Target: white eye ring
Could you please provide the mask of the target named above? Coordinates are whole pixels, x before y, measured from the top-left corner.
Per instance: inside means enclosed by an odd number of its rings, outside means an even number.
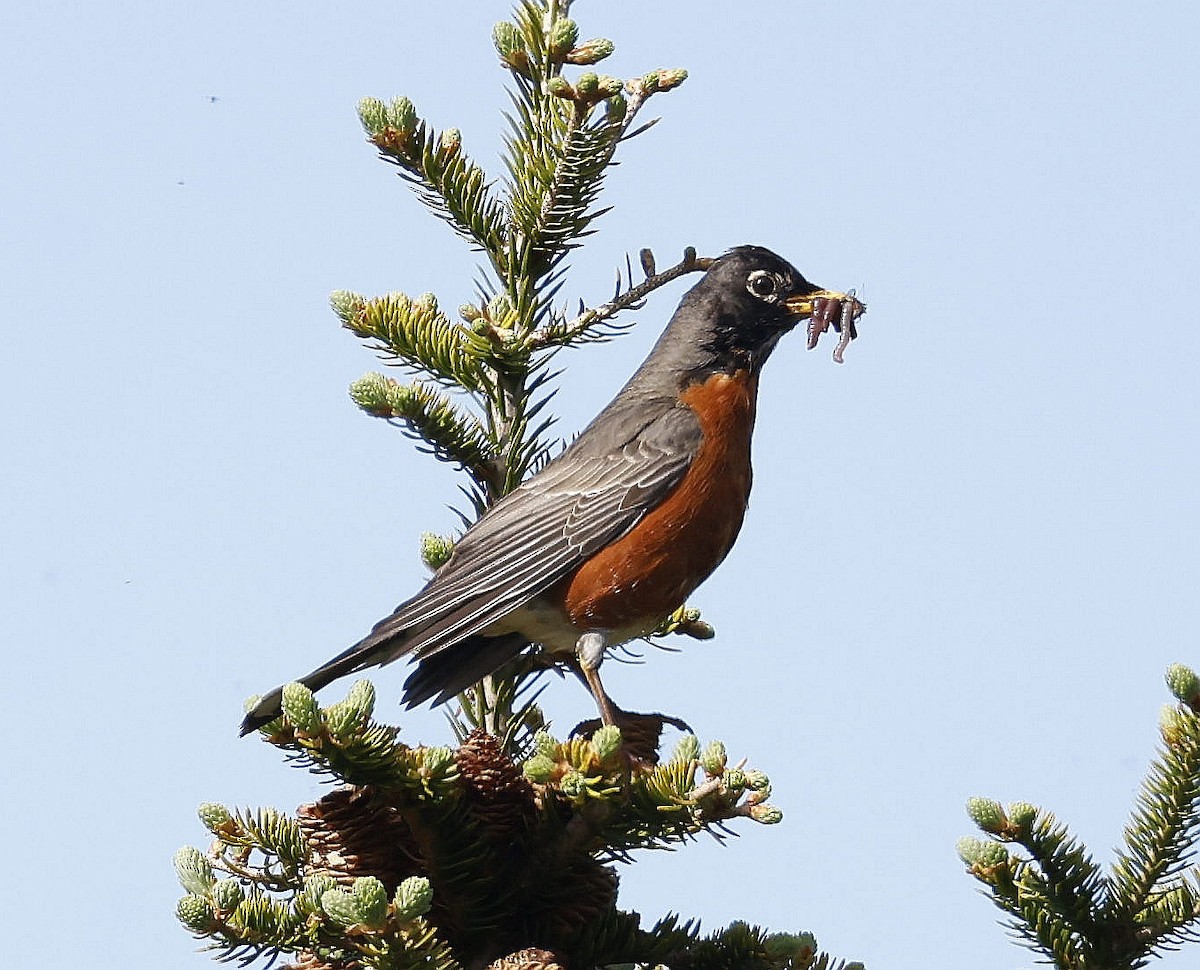
[[[756,270],[749,275],[746,286],[748,291],[757,298],[775,303],[782,288],[782,281],[774,274],[765,270]]]

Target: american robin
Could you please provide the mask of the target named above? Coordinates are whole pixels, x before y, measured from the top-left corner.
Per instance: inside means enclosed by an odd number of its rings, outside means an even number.
[[[760,370],[782,335],[809,317],[809,347],[831,322],[842,334],[838,357],[865,307],[851,296],[818,288],[780,257],[761,247],[743,246],[718,258],[687,294],[646,360],[614,399],[560,455],[485,512],[458,541],[449,560],[422,590],[378,623],[366,637],[300,680],[314,691],[345,675],[411,655],[418,664],[406,682],[402,701],[410,708],[432,698],[440,704],[534,645],[582,675],[596,699],[604,722],[613,723],[615,709],[597,674],[606,649],[648,634],[704,581],[729,553],[742,524],[751,487],[751,440]],[[243,735],[280,715],[282,687],[260,699],[241,724]]]

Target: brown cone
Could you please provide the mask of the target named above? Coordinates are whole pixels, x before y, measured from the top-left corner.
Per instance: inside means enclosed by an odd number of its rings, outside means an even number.
[[[553,952],[545,950],[533,948],[526,948],[503,957],[490,964],[485,970],[566,970]]]
[[[346,787],[335,790],[315,803],[302,806],[297,810],[298,823],[310,846],[311,856],[305,875],[326,874],[345,886],[362,876],[373,876],[379,879],[390,893],[406,878],[418,872],[413,860],[416,856],[416,847],[409,828],[396,809],[375,800],[374,790],[370,788]]]
[[[283,966],[279,970],[360,970],[362,964],[356,960],[344,962],[331,963],[324,960],[312,951],[305,950],[297,953],[295,962]]]
[[[481,730],[475,730],[465,739],[456,754],[466,802],[472,816],[493,843],[505,843],[523,833],[535,812],[533,789],[518,767],[503,751],[497,738]]]

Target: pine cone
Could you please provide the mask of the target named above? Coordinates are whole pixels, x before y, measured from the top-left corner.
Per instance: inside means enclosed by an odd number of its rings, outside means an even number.
[[[466,801],[471,817],[479,824],[491,842],[502,845],[525,831],[535,812],[533,789],[519,768],[503,751],[497,738],[477,728],[464,740],[456,755]]]
[[[485,970],[564,970],[563,964],[559,963],[555,954],[549,951],[535,948],[526,948],[503,957],[490,964]]]
[[[336,790],[314,803],[302,806],[296,811],[298,823],[313,853],[305,874],[327,874],[345,886],[362,876],[376,876],[391,893],[406,877],[420,873],[413,860],[418,857],[415,841],[407,824],[396,809],[378,801],[372,788],[345,787]]]
[[[549,873],[551,880],[538,886],[539,903],[533,915],[541,932],[548,941],[568,941],[576,939],[582,930],[610,911],[615,904],[619,879],[613,868],[587,856],[567,871]]]
[[[320,957],[313,951],[304,950],[297,953],[295,962],[283,966],[279,970],[360,970],[362,964],[356,960],[345,962],[328,962]]]

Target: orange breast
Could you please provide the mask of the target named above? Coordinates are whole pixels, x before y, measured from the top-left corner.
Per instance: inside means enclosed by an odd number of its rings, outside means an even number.
[[[648,631],[684,601],[727,555],[741,527],[751,487],[750,445],[755,413],[755,380],[745,371],[730,375],[721,373],[684,390],[680,400],[697,414],[704,435],[698,452],[680,484],[630,532],[589,560],[566,582],[564,606],[576,628],[624,630],[631,637]]]

